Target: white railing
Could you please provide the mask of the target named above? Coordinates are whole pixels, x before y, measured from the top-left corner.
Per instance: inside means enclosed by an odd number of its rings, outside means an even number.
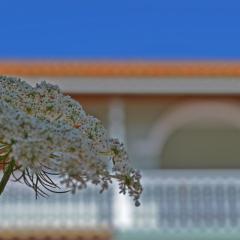
[[[91,187],[74,195],[67,193],[50,194],[50,197],[45,198],[40,197],[36,200],[33,191],[24,185],[17,183],[10,183],[0,198],[0,228],[9,229],[18,228],[16,229],[29,228],[64,228],[68,229],[75,228],[106,228],[111,225],[111,207],[113,194],[111,188],[103,194],[99,194],[99,189],[98,192],[95,188]]]
[[[100,195],[95,188],[89,188],[75,195],[67,194],[54,194],[47,198],[34,199],[34,194],[25,186],[17,183],[8,185],[4,194],[0,198],[0,228],[55,228],[105,228],[114,227],[117,229],[174,230],[181,230],[181,231],[197,229],[232,230],[240,230],[240,171],[231,170],[223,171],[214,170],[198,171],[194,171],[190,170],[186,171],[179,170],[173,171],[147,171],[143,172],[143,180],[144,190],[141,207],[135,208],[133,202],[127,197],[121,197],[112,189]]]
[[[208,170],[204,171],[182,171],[177,170],[175,171],[167,171],[145,172],[144,185],[145,188],[142,201],[142,208],[134,209],[133,214],[134,221],[130,227],[152,229],[160,229],[164,230],[175,229],[181,230],[192,229],[240,229],[240,172],[231,170],[227,171]]]

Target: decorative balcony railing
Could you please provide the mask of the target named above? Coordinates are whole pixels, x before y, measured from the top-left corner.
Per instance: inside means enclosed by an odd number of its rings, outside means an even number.
[[[176,171],[165,171],[145,173],[144,183],[145,189],[143,196],[143,204],[141,208],[133,209],[133,222],[131,227],[154,229],[158,228],[163,230],[174,229],[182,230],[187,229],[240,229],[240,172],[231,170],[227,171],[210,170],[202,171]]]
[[[77,228],[106,228],[111,225],[112,214],[112,210],[111,206],[113,201],[112,199],[113,195],[112,190],[106,191],[105,194],[101,194],[91,187],[74,195],[67,193],[62,193],[50,194],[51,196],[46,198],[40,197],[37,200],[32,190],[24,185],[17,183],[10,183],[0,198],[0,228],[9,229],[18,228],[16,229],[28,228],[32,229],[39,228],[64,228],[68,229]]]
[[[99,194],[95,188],[89,188],[75,195],[67,194],[53,194],[48,198],[40,198],[35,200],[34,195],[31,190],[20,184],[16,183],[12,183],[8,185],[5,192],[0,198],[0,228],[69,228],[107,228],[114,227],[121,230],[134,229],[157,230],[161,231],[170,230],[185,231],[197,229],[200,230],[208,230],[230,231],[235,230],[240,232],[240,172],[235,170],[228,170],[224,171],[220,170],[206,171],[179,170],[169,171],[162,170],[160,171],[147,171],[143,172],[143,180],[144,190],[141,207],[135,208],[132,200],[126,197],[119,196],[113,188],[103,194]]]

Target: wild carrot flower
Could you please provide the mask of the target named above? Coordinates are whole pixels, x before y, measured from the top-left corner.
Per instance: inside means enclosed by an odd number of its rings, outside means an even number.
[[[138,206],[142,188],[140,181],[141,176],[138,171],[129,166],[128,156],[123,144],[116,139],[107,138],[107,133],[101,122],[94,117],[89,115],[85,112],[80,104],[69,96],[65,96],[57,86],[42,82],[34,87],[19,79],[7,77],[0,77],[0,160],[7,166],[0,184],[0,193],[2,192],[11,173],[17,181],[23,180],[27,185],[34,189],[37,198],[38,195],[46,196],[48,191],[58,192],[59,186],[52,180],[51,175],[59,175],[62,184],[63,184],[74,193],[76,190],[87,187],[88,182],[101,186],[101,192],[108,188],[113,179],[119,182],[120,192],[124,194],[128,192]]]

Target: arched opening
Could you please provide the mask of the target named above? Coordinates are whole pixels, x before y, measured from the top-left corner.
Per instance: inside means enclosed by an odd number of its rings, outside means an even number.
[[[240,168],[240,110],[238,106],[231,104],[212,102],[205,102],[201,103],[197,103],[187,104],[176,111],[167,119],[164,121],[175,123],[168,127],[168,137],[165,135],[165,143],[161,150],[160,168],[167,169],[231,169]]]
[[[204,126],[195,123],[195,126],[185,126],[173,132],[169,137],[164,147],[161,155],[160,168],[165,169],[240,169],[240,130],[230,126],[213,126],[205,124]]]
[[[154,167],[155,169],[158,164],[159,168],[193,169],[191,168],[202,169],[223,169],[240,168],[240,107],[235,103],[223,102],[209,100],[207,101],[198,101],[181,104],[172,109],[158,119],[149,132],[148,137],[139,143],[138,150],[145,159],[157,159],[152,162],[159,163]]]

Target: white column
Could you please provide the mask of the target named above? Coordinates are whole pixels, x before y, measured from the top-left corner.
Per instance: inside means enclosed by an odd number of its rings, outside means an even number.
[[[126,133],[125,110],[125,106],[124,101],[120,98],[114,98],[110,101],[109,106],[109,133],[110,137],[118,138],[120,141],[124,142],[124,143],[126,147]],[[128,196],[117,193],[119,192],[118,186],[117,186],[113,189],[115,189],[113,207],[113,216],[114,214],[113,224],[118,228],[126,228],[131,226],[132,224],[132,214]]]

